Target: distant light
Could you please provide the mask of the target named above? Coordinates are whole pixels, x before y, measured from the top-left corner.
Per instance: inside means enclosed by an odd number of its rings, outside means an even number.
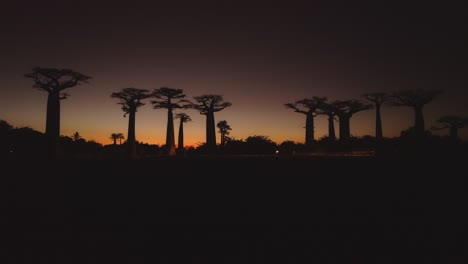
[[[276,150],[275,153],[278,154],[279,152],[279,150]]]

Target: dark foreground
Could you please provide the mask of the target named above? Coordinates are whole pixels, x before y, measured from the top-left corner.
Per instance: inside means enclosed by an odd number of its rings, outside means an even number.
[[[1,239],[0,249],[1,263],[266,263],[467,263],[466,220],[467,205],[464,199],[466,160],[412,159],[341,158],[279,157],[201,157],[188,159],[168,159],[129,161],[63,161],[59,163],[26,161],[4,164],[1,179]]]

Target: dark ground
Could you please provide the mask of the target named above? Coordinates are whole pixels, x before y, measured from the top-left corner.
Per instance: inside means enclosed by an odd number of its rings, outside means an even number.
[[[0,219],[1,231],[0,263],[265,263],[467,263],[467,224],[465,194],[466,160],[414,159],[271,157],[199,157],[188,159],[168,159],[129,161],[96,161],[82,160],[55,162],[10,162],[2,166],[1,181]]]

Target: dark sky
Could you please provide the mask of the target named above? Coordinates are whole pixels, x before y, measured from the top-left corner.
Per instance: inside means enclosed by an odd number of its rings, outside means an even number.
[[[232,127],[231,136],[238,139],[253,135],[266,135],[279,143],[286,139],[303,142],[305,117],[285,108],[282,104],[314,96],[326,96],[331,100],[357,99],[365,92],[390,92],[400,89],[443,89],[444,93],[425,108],[426,123],[429,128],[440,115],[452,114],[467,115],[468,61],[467,43],[468,23],[463,1],[416,2],[412,1],[353,1],[321,3],[317,1],[130,1],[118,3],[114,1],[82,1],[12,1],[2,4],[0,20],[1,40],[0,61],[0,117],[15,126],[29,126],[44,132],[46,93],[31,89],[31,80],[23,77],[33,66],[70,68],[93,77],[90,84],[69,89],[70,98],[62,102],[62,134],[70,135],[77,131],[85,138],[107,144],[111,133],[126,133],[128,121],[110,94],[125,87],[134,87],[152,90],[164,86],[183,89],[189,98],[203,94],[219,94],[234,105],[216,114],[216,121],[227,120]],[[137,113],[137,140],[163,144],[165,135],[166,111],[154,109],[148,104]],[[383,113],[384,136],[396,136],[414,122],[411,108],[384,107]],[[185,125],[187,145],[204,141],[205,117],[189,109],[193,121]],[[351,134],[358,135],[373,134],[374,111],[357,113],[351,120]],[[326,134],[326,117],[318,117],[316,123],[317,138]],[[467,138],[467,130],[462,135]]]

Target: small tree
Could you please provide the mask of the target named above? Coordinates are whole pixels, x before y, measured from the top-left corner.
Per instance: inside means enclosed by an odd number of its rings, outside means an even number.
[[[121,133],[112,133],[110,137],[111,140],[113,140],[113,145],[116,145],[117,144],[117,140],[119,140],[119,144],[121,145],[122,144],[122,140],[125,139],[124,135]]]
[[[222,120],[217,123],[217,126],[219,130],[218,132],[220,133],[221,137],[221,141],[220,145],[222,149],[223,148],[228,140],[229,140],[229,137],[228,137],[230,133],[229,131],[233,129],[229,126],[229,125],[226,120]]]
[[[76,132],[72,135],[73,141],[77,142],[78,140],[82,139],[81,134],[80,136],[79,132]]]

